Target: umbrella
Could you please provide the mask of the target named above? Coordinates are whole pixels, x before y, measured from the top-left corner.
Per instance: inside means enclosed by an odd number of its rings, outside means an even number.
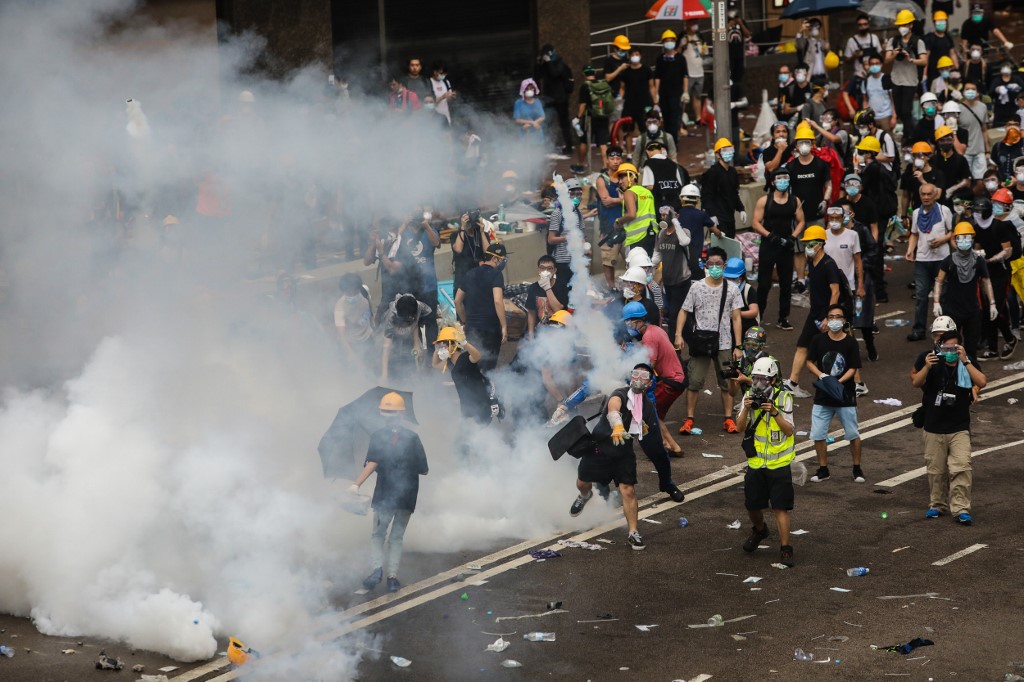
[[[813,386],[821,391],[834,400],[840,402],[845,400],[845,387],[840,383],[836,377],[830,375],[813,382]]]
[[[646,18],[657,20],[670,20],[679,21],[710,18],[710,0],[657,0],[646,13]]]
[[[900,11],[905,10],[910,10],[918,20],[923,20],[927,17],[924,12],[918,4],[912,0],[865,0],[861,8],[863,12],[870,15],[872,19],[880,18],[890,20],[894,20]]]
[[[592,453],[594,449],[594,443],[590,428],[588,426],[588,420],[581,415],[577,415],[562,427],[548,442],[549,451],[553,459],[557,461],[563,454],[567,453],[576,458],[580,458],[586,454]],[[595,415],[592,420],[600,415]]]
[[[375,387],[365,392],[362,396],[340,408],[334,420],[321,439],[318,448],[325,478],[340,478],[350,480],[355,478],[362,467],[362,461],[369,443],[369,435],[384,424],[377,408],[383,395],[390,392],[396,392],[404,398],[406,408],[404,417],[406,421],[416,424],[411,391],[397,391],[384,387]]]
[[[794,19],[813,16],[819,16],[846,10],[858,9],[861,5],[861,0],[794,0],[784,10],[780,17],[784,19]]]

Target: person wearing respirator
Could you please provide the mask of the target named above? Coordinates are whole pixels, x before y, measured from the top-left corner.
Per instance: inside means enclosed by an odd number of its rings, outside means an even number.
[[[537,262],[538,276],[537,282],[531,284],[527,290],[526,303],[528,330],[528,337],[533,339],[537,325],[546,323],[552,314],[565,308],[567,301],[560,300],[555,293],[554,285],[558,278],[555,261],[551,256],[542,255]]]
[[[941,262],[932,293],[933,313],[936,317],[943,315],[951,317],[962,334],[962,340],[968,357],[976,362],[978,345],[981,333],[983,313],[981,299],[989,302],[986,314],[990,320],[995,320],[998,314],[986,260],[983,254],[974,251],[976,230],[970,223],[965,221],[954,226],[953,237],[955,250]]]
[[[1012,240],[1018,236],[1016,227],[1010,219],[1013,209],[1012,196],[1008,189],[1000,188],[992,196],[991,201],[977,200],[973,207],[972,222],[976,229],[975,245],[983,250],[989,272],[998,318],[983,321],[982,333],[989,347],[978,356],[978,360],[1007,359],[1012,356],[1017,342],[1010,326],[1007,305],[1007,297],[1011,272]],[[1000,348],[997,341],[999,331],[1003,336],[1004,343]]]
[[[647,146],[652,142],[659,142],[666,151],[667,158],[675,162],[677,150],[676,142],[663,127],[663,119],[661,114],[657,109],[653,109],[644,115],[645,126],[632,153],[633,164],[639,168],[647,163],[650,153]]]
[[[455,327],[443,327],[434,343],[434,351],[431,364],[434,369],[440,369],[443,375],[449,370],[459,399],[461,415],[464,419],[473,421],[481,425],[488,425],[493,417],[490,405],[490,385],[481,368],[482,355],[479,349],[466,339],[464,332]]]
[[[960,33],[961,45],[961,50],[966,53],[969,45],[973,48],[977,46],[990,45],[990,35],[994,36],[1003,46],[1008,51],[1013,49],[1013,44],[1007,40],[1002,32],[995,27],[991,19],[985,15],[984,6],[977,2],[972,5],[970,15],[962,24]]]
[[[864,266],[862,255],[860,235],[853,229],[848,229],[843,206],[836,205],[828,208],[826,215],[826,224],[828,231],[828,238],[824,245],[825,253],[833,259],[846,279],[849,289],[857,299],[863,301],[866,294]],[[869,392],[858,368],[854,378],[857,397],[865,395]],[[865,335],[869,337],[873,335],[870,328]],[[854,336],[851,329],[850,335]]]

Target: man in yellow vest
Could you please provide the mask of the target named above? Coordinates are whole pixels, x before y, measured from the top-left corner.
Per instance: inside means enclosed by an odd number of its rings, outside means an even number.
[[[775,516],[781,547],[781,563],[789,567],[793,566],[793,549],[789,542],[790,522],[789,515],[794,503],[793,479],[790,465],[794,458],[795,448],[792,394],[778,385],[779,366],[775,358],[763,357],[755,362],[751,372],[752,386],[744,398],[742,407],[736,419],[738,427],[744,432],[744,449],[748,460],[744,483],[746,508],[753,525],[751,534],[743,544],[743,550],[752,553],[769,534],[763,512],[770,504]],[[753,443],[746,438],[753,433]]]
[[[657,232],[657,219],[653,193],[638,183],[639,174],[635,165],[627,162],[621,164],[615,173],[623,199],[623,214],[614,224],[625,231],[624,245],[627,253],[632,248],[642,248],[649,257],[653,256]]]

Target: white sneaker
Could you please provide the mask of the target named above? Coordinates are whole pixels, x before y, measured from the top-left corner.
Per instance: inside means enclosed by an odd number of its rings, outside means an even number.
[[[793,383],[789,380],[784,380],[783,387],[793,395],[793,397],[803,399],[811,397],[811,394],[804,390],[798,385]]]
[[[857,383],[856,386],[856,396],[859,397],[869,394],[869,390],[865,383]]]

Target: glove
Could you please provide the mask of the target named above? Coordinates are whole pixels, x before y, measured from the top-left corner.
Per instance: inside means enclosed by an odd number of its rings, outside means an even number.
[[[551,416],[549,422],[549,426],[556,426],[568,421],[569,410],[565,406],[560,404],[555,410]]]
[[[691,98],[688,92],[684,92],[681,99],[684,104],[690,103],[691,99]]]
[[[1014,46],[1015,45],[1011,42],[1008,41],[1004,43],[1004,46],[1006,50],[1012,50]]]
[[[826,200],[823,200],[818,206],[818,212],[821,214],[825,213],[825,211],[827,208],[828,204]]]
[[[747,223],[748,217],[746,211],[740,211],[739,215],[741,224],[745,226]]]
[[[549,271],[545,271],[540,274],[538,279],[538,283],[541,288],[546,291],[551,289],[551,274]]]
[[[933,316],[938,317],[942,315],[942,309],[941,304],[937,302],[933,304]]]
[[[616,424],[613,428],[611,436],[614,445],[619,446],[625,444],[626,440],[630,438],[629,434],[625,430],[624,426],[621,424]]]
[[[1008,91],[1006,86],[1001,85],[996,88],[996,92],[1000,95],[1006,95]]]
[[[348,489],[348,492],[354,494],[358,493],[359,489],[359,485],[355,484],[351,484]]]
[[[998,311],[997,307],[993,304],[994,305],[990,305],[989,311],[989,315],[990,321],[995,321],[998,316]]]
[[[466,344],[466,337],[465,333],[464,328],[461,324],[456,324],[456,342],[460,345]]]

